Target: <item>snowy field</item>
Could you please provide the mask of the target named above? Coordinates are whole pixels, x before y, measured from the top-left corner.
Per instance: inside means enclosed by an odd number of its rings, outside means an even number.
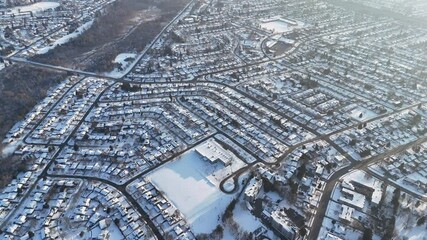
[[[121,69],[117,68],[117,67],[112,71],[106,74],[106,75],[110,77],[114,77],[118,78],[123,76],[133,65],[132,63],[134,62],[137,57],[137,54],[131,53],[122,53],[118,55],[117,55],[114,61],[112,62],[121,65]]]
[[[286,23],[282,21],[277,20],[275,21],[268,22],[261,24],[261,27],[275,32],[276,33],[285,32],[289,31],[289,25]]]
[[[361,121],[366,121],[376,117],[377,115],[377,114],[369,110],[362,107],[358,106],[349,113],[350,117],[351,117],[356,120]],[[362,114],[362,117],[360,117],[360,114]]]
[[[266,29],[275,33],[282,33],[291,31],[298,28],[301,28],[304,24],[301,22],[290,20],[283,19],[279,18],[275,18],[275,19],[266,20],[262,21],[261,26],[262,28]]]
[[[24,12],[41,12],[50,9],[55,9],[55,8],[60,6],[60,3],[54,2],[39,2],[29,5],[25,6],[15,7],[11,9],[12,13],[19,13],[19,11]]]
[[[192,149],[185,153],[175,161],[166,164],[159,169],[149,174],[147,177],[160,191],[164,192],[166,196],[181,212],[185,217],[191,226],[192,230],[195,234],[212,232],[219,223],[224,211],[235,195],[228,195],[222,192],[219,187],[220,183],[224,178],[245,165],[241,160],[233,156],[232,165],[225,167],[221,162],[211,163],[207,160],[204,160],[199,153]],[[205,142],[200,146],[204,147],[209,143]],[[221,148],[224,153],[230,154],[230,153]]]

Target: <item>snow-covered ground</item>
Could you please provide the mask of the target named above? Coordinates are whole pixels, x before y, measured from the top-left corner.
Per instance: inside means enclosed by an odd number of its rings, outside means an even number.
[[[412,227],[408,226],[408,222],[412,216],[411,215],[410,217],[408,213],[403,213],[399,214],[396,220],[395,229],[399,236],[403,237],[403,239],[412,240],[425,240],[427,239],[427,235],[426,224],[424,224],[420,226],[416,226],[416,225]]]
[[[403,239],[412,240],[427,240],[427,223],[424,223],[418,226],[417,222],[419,218],[423,216],[427,216],[427,202],[412,197],[406,194],[400,198],[400,208],[396,216],[396,220],[395,227],[397,235]]]
[[[276,33],[286,32],[289,31],[289,25],[286,23],[285,22],[276,20],[276,21],[267,22],[262,24],[261,23],[261,27],[275,32]]]
[[[349,113],[350,117],[351,117],[356,120],[361,121],[366,121],[376,117],[377,115],[377,114],[369,110],[359,106],[354,109]],[[360,116],[361,113],[362,115],[362,117],[358,117]]]
[[[262,28],[266,29],[275,33],[280,33],[289,32],[295,29],[300,28],[304,26],[304,23],[298,21],[290,20],[279,18],[272,18],[274,19],[270,19],[262,21],[261,26]]]
[[[126,60],[131,58],[135,58],[136,56],[136,54],[132,53],[122,53],[118,55],[117,56],[113,62],[116,63],[120,63],[124,65],[126,64]]]
[[[235,186],[234,182],[232,178],[231,178],[227,180],[224,185],[224,190],[228,191],[232,191],[235,187]]]
[[[50,9],[55,9],[55,8],[60,6],[60,3],[56,2],[40,2],[29,5],[16,7],[15,7],[11,9],[12,13],[26,12],[41,12]]]
[[[244,201],[240,200],[236,205],[234,210],[233,213],[233,218],[240,228],[238,229],[241,231],[250,232],[254,232],[259,229],[263,229],[263,236],[267,236],[271,239],[277,239],[277,235],[276,237],[273,232],[266,227],[261,221],[261,220],[252,215],[247,209]],[[235,235],[231,238],[227,238],[230,239],[235,239]]]
[[[278,238],[269,228],[265,226],[261,220],[253,215],[248,209],[246,201],[242,195],[238,200],[233,211],[232,219],[237,226],[233,227],[228,223],[223,224],[224,230],[224,240],[240,239],[243,237],[238,235],[244,232],[249,233],[254,233],[256,232],[273,240]],[[264,193],[263,189],[260,195],[265,195],[265,197],[272,198],[273,201],[282,200],[275,192]],[[285,204],[279,203],[280,208],[285,207]]]
[[[234,219],[239,225],[242,229],[243,230],[250,232],[254,231],[260,227],[264,227],[260,220],[251,214],[246,207],[243,201],[242,201],[237,204],[233,212],[233,217]]]
[[[122,234],[120,229],[114,224],[111,224],[109,227],[104,230],[101,230],[99,226],[96,227],[92,229],[88,232],[87,231],[85,236],[83,236],[87,239],[90,239],[94,237],[100,237],[104,239],[124,239],[123,234]],[[77,235],[73,238],[70,239],[83,239]],[[109,234],[104,234],[104,232],[108,233]],[[109,236],[109,238],[104,237],[106,236]]]
[[[225,168],[222,162],[212,163],[204,159],[199,153],[192,149],[180,157],[176,160],[165,165],[159,169],[149,174],[147,177],[160,191],[164,192],[166,196],[180,211],[191,225],[192,231],[196,234],[212,232],[221,221],[221,217],[225,209],[235,196],[233,195],[228,195],[222,192],[219,187],[221,182],[224,178],[245,165],[245,163],[238,159],[234,159],[231,165]],[[209,143],[204,142],[202,146]],[[226,153],[225,149],[221,149]]]
[[[6,157],[12,155],[19,146],[23,144],[24,143],[20,140],[8,144],[4,147],[1,153],[2,158],[3,157]]]
[[[112,62],[121,66],[120,70],[117,66],[113,71],[112,71],[106,74],[106,75],[110,77],[114,77],[118,78],[123,76],[124,73],[128,72],[129,68],[130,68],[134,65],[132,63],[134,62],[137,57],[137,54],[131,53],[122,53],[118,55],[117,55],[114,61]]]
[[[73,39],[78,37],[79,36],[91,27],[93,23],[93,19],[92,21],[87,22],[78,28],[72,33],[64,36],[55,41],[52,45],[45,47],[42,48],[37,51],[37,54],[44,54],[48,52],[58,46],[63,44],[67,43]]]

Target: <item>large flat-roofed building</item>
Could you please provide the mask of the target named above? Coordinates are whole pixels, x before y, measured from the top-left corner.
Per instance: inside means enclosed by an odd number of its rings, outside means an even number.
[[[361,210],[364,208],[365,204],[366,197],[363,195],[354,191],[344,188],[342,190],[342,195],[338,200],[338,202],[349,205],[350,206],[356,209]]]
[[[203,159],[208,161],[212,163],[216,163],[221,162],[226,166],[229,166],[232,162],[232,155],[229,151],[222,148],[215,140],[211,139],[210,139],[203,144],[196,147],[195,150],[197,153],[201,155]]]

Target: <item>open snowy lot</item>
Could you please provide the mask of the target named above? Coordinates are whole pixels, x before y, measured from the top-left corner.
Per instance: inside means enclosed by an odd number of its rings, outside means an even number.
[[[15,7],[11,9],[13,13],[24,12],[41,12],[50,9],[55,9],[55,8],[60,6],[60,3],[54,2],[39,2],[29,5],[25,6]]]
[[[133,53],[122,53],[118,55],[117,55],[113,62],[114,63],[120,66],[121,67],[116,66],[116,68],[112,71],[106,74],[107,76],[114,77],[121,77],[130,69],[134,66],[135,62],[136,57],[137,59],[137,54]]]
[[[265,20],[263,20],[260,27],[266,29],[275,33],[282,33],[289,32],[295,29],[303,27],[304,23],[297,21],[279,18],[277,16],[276,18]]]
[[[354,119],[360,121],[365,121],[369,120],[378,116],[377,114],[363,107],[359,106],[358,106],[349,113],[350,116]]]
[[[146,176],[160,191],[164,192],[166,196],[182,213],[190,224],[195,234],[212,232],[218,224],[225,209],[232,200],[234,196],[223,193],[220,189],[220,183],[224,178],[245,165],[245,163],[221,147],[213,139],[208,141],[196,147],[199,151],[192,149],[185,153],[176,160],[165,165],[159,169]],[[214,148],[219,154],[219,150],[223,154],[232,158],[231,164],[227,167],[221,162],[211,162],[203,157],[199,152],[207,151]]]

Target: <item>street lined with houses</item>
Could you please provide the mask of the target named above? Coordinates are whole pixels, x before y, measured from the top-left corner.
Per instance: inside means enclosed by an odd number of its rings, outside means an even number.
[[[3,142],[6,147],[3,154],[17,157],[23,163],[22,172],[0,192],[0,239],[61,239],[66,238],[141,239],[361,239],[368,235],[373,239],[421,239],[427,206],[427,106],[426,57],[427,30],[414,26],[408,26],[391,17],[356,13],[330,1],[247,0],[241,1],[193,0],[175,17],[142,52],[136,54],[121,73],[115,76],[37,62],[30,58],[45,48],[56,47],[36,35],[30,44],[15,31],[16,50],[3,54],[2,61],[7,65],[20,64],[51,71],[66,72],[68,76],[57,86],[48,91],[47,97],[10,130]],[[63,14],[65,6],[43,9],[36,14],[49,16]],[[114,1],[89,2],[79,7],[89,6],[90,13]],[[12,21],[11,12],[6,11],[0,21]],[[61,39],[62,35],[53,28],[50,39]],[[30,15],[16,13],[16,17],[37,20]],[[363,6],[375,8],[375,4],[365,0]],[[424,16],[420,11],[414,17]]]

